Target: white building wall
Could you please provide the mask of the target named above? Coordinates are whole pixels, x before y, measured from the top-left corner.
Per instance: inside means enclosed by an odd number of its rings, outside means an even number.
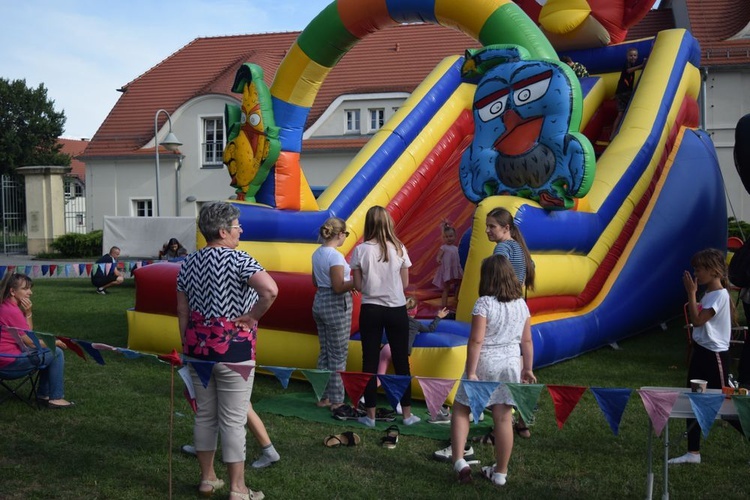
[[[734,163],[733,152],[735,141],[735,128],[739,119],[750,112],[750,68],[709,68],[705,84],[706,97],[705,112],[705,129],[710,133],[716,149],[727,192],[727,211],[729,216],[734,215],[738,220],[750,221],[750,195],[745,189],[737,173]]]

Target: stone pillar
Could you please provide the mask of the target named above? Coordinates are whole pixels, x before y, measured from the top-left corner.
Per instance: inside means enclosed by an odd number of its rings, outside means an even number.
[[[25,177],[25,191],[27,230],[27,251],[29,255],[51,252],[51,243],[57,237],[65,234],[64,199],[64,175],[71,171],[71,167],[55,166],[29,166],[16,169],[16,173]]]

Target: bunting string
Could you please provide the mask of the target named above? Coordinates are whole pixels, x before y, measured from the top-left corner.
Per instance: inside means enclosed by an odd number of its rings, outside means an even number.
[[[478,415],[483,411],[492,392],[503,384],[510,392],[517,408],[525,421],[531,421],[542,391],[546,388],[552,398],[557,426],[561,429],[586,390],[591,392],[602,414],[614,435],[618,435],[620,423],[634,389],[532,384],[523,384],[412,376],[391,375],[338,371],[353,406],[357,406],[366,386],[376,376],[391,406],[395,408],[409,384],[415,379],[422,389],[427,407],[431,414],[436,414],[458,382],[468,396],[475,423],[479,421]],[[110,345],[41,332],[25,331],[41,339],[49,347],[59,340],[73,353],[88,362],[87,353],[98,365],[106,365],[101,350],[122,354],[127,360],[148,357],[181,368],[178,372],[185,385],[185,396],[195,412],[194,389],[185,365],[192,366],[205,388],[210,380],[215,362],[186,358],[175,350],[167,355],[156,355]],[[246,380],[254,368],[263,369],[273,374],[285,390],[293,372],[298,370],[309,381],[319,401],[333,371],[288,367],[257,365],[250,363],[224,363]],[[679,396],[685,390],[653,389],[638,389],[638,393],[655,432],[659,437]],[[685,393],[704,436],[706,438],[726,397],[722,394]],[[732,399],[746,438],[750,439],[750,396],[733,395]]]

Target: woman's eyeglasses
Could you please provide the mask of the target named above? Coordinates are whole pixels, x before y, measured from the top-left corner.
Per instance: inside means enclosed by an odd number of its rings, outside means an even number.
[[[241,231],[242,227],[239,223],[238,225],[231,225],[228,227],[233,228],[240,229]]]

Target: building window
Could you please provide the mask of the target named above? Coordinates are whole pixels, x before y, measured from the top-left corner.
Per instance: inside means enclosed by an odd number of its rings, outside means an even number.
[[[384,121],[384,108],[377,108],[375,109],[369,109],[370,119],[370,131],[376,131],[383,127]]]
[[[133,200],[132,202],[133,206],[132,207],[134,216],[139,217],[153,217],[153,204],[152,200],[149,199],[145,200]]]
[[[223,118],[207,118],[203,120],[203,167],[208,168],[222,168],[223,166],[224,132]]]
[[[360,110],[346,110],[346,133],[356,133],[360,132]]]
[[[84,220],[84,215],[82,214],[76,214],[76,224],[79,226],[83,226],[85,221]]]
[[[64,183],[64,194],[66,199],[70,199],[84,196],[83,191],[83,185],[76,180],[72,179],[66,179]]]

